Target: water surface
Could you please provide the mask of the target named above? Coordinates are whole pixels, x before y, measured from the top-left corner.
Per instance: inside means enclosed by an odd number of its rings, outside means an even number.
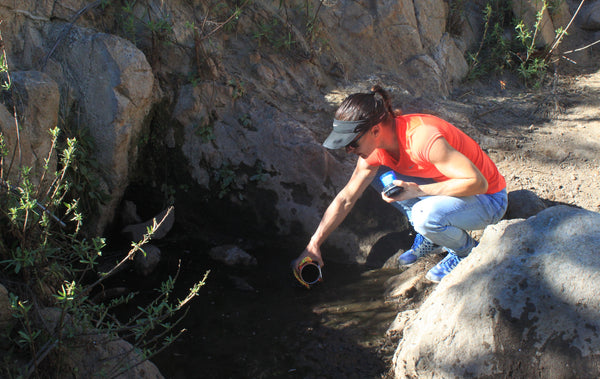
[[[259,265],[251,268],[228,267],[207,257],[206,253],[187,248],[171,249],[169,266],[173,269],[176,259],[182,258],[182,269],[178,283],[179,288],[187,289],[196,281],[200,280],[207,270],[211,271],[206,284],[190,307],[188,315],[180,325],[188,330],[177,342],[153,359],[166,378],[379,378],[388,370],[388,361],[394,349],[385,339],[385,332],[396,315],[394,304],[384,302],[384,283],[396,270],[373,270],[357,264],[327,262],[323,269],[324,281],[309,291],[295,284],[288,265],[299,251],[284,251],[275,244],[254,251],[246,250],[258,258]]]

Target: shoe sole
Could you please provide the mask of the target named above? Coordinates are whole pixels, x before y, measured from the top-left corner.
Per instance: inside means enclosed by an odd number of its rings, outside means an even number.
[[[399,260],[398,262],[398,266],[401,267],[409,267],[415,264],[416,263],[422,258],[429,255],[439,254],[447,251],[445,248],[445,247],[440,246],[436,248],[429,253],[427,253],[422,256],[417,258],[414,262],[406,264],[400,264]]]
[[[409,267],[415,264],[416,262],[417,264],[418,259],[413,262],[411,263],[402,264],[399,262],[398,261],[398,266],[401,267]]]
[[[428,272],[425,277],[428,280],[433,283],[437,283],[442,282],[440,281],[444,278],[439,279],[437,278],[431,278]]]

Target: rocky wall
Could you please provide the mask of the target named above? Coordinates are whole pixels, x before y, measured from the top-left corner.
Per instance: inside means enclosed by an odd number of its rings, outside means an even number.
[[[100,234],[111,224],[135,168],[143,167],[137,160],[140,144],[153,143],[146,137],[154,131],[157,104],[163,104],[160,127],[166,129],[163,143],[182,152],[186,162],[181,162],[200,189],[221,185],[217,174],[229,169],[235,174],[235,187],[224,196],[234,202],[240,193],[234,189],[250,186],[277,196],[268,206],[277,216],[275,233],[287,234],[293,224],[300,224],[306,232],[313,230],[328,202],[343,185],[353,167],[356,158],[325,150],[320,143],[328,133],[335,106],[349,93],[368,90],[377,81],[389,88],[398,102],[422,96],[444,96],[468,71],[463,55],[477,33],[476,12],[463,18],[459,35],[447,33],[448,6],[443,0],[370,2],[358,1],[296,2],[310,7],[291,7],[283,11],[274,1],[256,1],[242,8],[235,22],[226,23],[229,12],[217,12],[209,1],[138,1],[130,10],[120,1],[90,3],[82,0],[16,2],[0,0],[0,18],[11,70],[40,72],[60,89],[60,102],[49,111],[89,131],[95,143],[94,159],[99,163],[103,188],[111,196],[93,222],[92,232]],[[331,239],[332,244],[362,260],[367,253],[350,225],[344,225]],[[255,199],[245,199],[244,204],[259,204]],[[255,169],[254,173],[241,172],[241,167]],[[314,29],[305,28],[312,20]],[[252,180],[259,173],[262,180]],[[365,202],[358,207],[372,207]]]

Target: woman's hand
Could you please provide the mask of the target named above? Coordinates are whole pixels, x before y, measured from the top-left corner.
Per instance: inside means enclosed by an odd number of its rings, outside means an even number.
[[[421,196],[424,196],[418,184],[411,182],[407,182],[400,180],[394,180],[393,183],[396,186],[403,188],[402,192],[393,197],[387,197],[382,191],[381,195],[383,200],[389,203],[397,201],[402,201],[410,199]]]
[[[316,246],[309,244],[306,248],[292,264],[294,268],[297,268],[304,258],[309,257],[323,268],[324,264],[322,258],[320,248]]]

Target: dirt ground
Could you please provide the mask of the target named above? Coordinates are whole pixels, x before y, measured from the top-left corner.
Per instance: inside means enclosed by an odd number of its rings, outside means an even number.
[[[473,124],[485,133],[479,134],[483,145],[507,180],[509,192],[519,189],[530,190],[549,203],[556,202],[574,205],[596,212],[600,210],[600,171],[599,167],[600,129],[600,71],[576,76],[557,76],[550,87],[538,92],[521,92],[517,90],[506,89],[500,92],[499,96],[483,97],[472,92],[465,93],[466,100],[481,106]]]
[[[478,139],[506,178],[509,192],[521,189],[530,190],[547,203],[565,203],[593,211],[600,211],[600,153],[600,71],[599,67],[595,72],[587,72],[577,75],[556,75],[549,84],[540,90],[524,91],[518,88],[492,89],[492,93],[481,92],[471,88],[461,88],[460,100],[470,104],[474,112],[471,116],[472,126],[476,128],[474,138]],[[502,87],[499,82],[495,87]]]

